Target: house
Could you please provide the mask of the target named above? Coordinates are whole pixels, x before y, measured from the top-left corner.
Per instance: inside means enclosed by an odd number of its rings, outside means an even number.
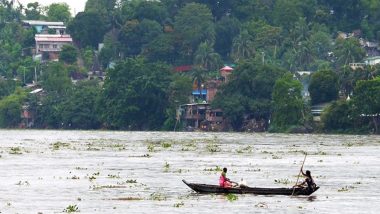
[[[187,130],[199,129],[207,131],[215,130],[220,130],[222,124],[224,120],[223,113],[221,109],[212,109],[209,103],[195,103],[193,104],[185,104],[180,106],[180,120],[184,121],[184,124]]]
[[[34,27],[38,34],[53,32],[56,34],[65,34],[66,32],[66,27],[63,22],[52,22],[36,20],[23,20],[22,22],[24,27]]]
[[[371,66],[372,66],[376,65],[380,63],[380,56],[376,56],[372,57],[369,57],[365,59],[364,60],[365,64]]]
[[[320,117],[322,113],[324,110],[325,109],[329,106],[330,106],[331,102],[327,102],[329,103],[324,103],[318,104],[311,106],[311,112],[313,116],[313,121],[317,122],[321,121],[321,117]]]
[[[222,81],[218,79],[214,79],[214,80],[207,81],[205,84],[206,92],[206,99],[207,103],[211,103],[214,99],[218,90],[219,87],[222,83]]]
[[[231,76],[231,74],[234,69],[232,67],[228,66],[224,66],[224,67],[220,69],[220,74],[222,77],[224,81],[224,82],[228,82],[228,78],[230,74]]]
[[[70,35],[66,34],[61,35],[59,34],[37,34],[35,35],[36,47],[36,55],[42,55],[42,60],[58,60],[59,56],[59,52],[62,50],[62,46],[66,45],[70,45],[74,42]]]

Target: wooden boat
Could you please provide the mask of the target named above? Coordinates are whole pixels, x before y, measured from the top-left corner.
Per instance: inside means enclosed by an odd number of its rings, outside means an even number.
[[[224,193],[229,194],[227,193],[240,194],[244,194],[267,195],[310,195],[314,192],[318,190],[319,189],[318,185],[313,191],[310,191],[306,188],[299,188],[301,187],[294,188],[294,194],[293,192],[293,188],[268,188],[246,187],[239,187],[225,188],[221,187],[218,185],[198,184],[194,183],[189,183],[184,180],[182,180],[187,186],[198,193]]]

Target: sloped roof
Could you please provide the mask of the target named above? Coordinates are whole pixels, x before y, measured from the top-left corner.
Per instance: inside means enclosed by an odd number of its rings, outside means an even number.
[[[234,70],[233,68],[229,66],[226,66],[222,68],[221,67],[220,71],[225,71],[230,72]]]

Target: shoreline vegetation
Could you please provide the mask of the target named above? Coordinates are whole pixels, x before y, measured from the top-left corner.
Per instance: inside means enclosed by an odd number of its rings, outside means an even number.
[[[24,5],[17,1],[2,0],[0,7],[0,128],[92,130],[161,131],[182,130],[236,132],[373,134],[380,134],[380,47],[379,18],[380,4],[367,0],[338,2],[321,0],[239,1],[185,1],[175,0],[147,1],[88,0],[84,11],[72,16],[67,3],[55,3],[45,7],[36,2]],[[40,38],[61,38],[69,42],[58,49],[57,44],[38,43]],[[59,23],[59,28],[45,23]],[[45,26],[33,25],[44,22]]]

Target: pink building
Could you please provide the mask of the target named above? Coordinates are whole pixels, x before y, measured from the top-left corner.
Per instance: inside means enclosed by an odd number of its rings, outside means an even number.
[[[59,34],[37,34],[35,35],[36,47],[36,54],[41,54],[44,61],[45,60],[58,60],[59,54],[59,53],[62,49],[63,44],[64,45],[70,45],[74,42],[70,35],[66,34],[61,35]]]

